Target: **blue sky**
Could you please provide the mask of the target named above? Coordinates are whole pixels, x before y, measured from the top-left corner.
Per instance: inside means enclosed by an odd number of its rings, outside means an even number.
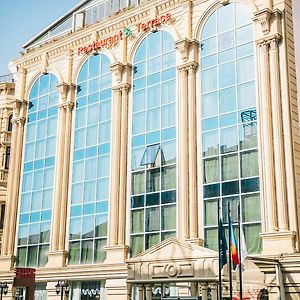
[[[42,30],[81,1],[79,0],[4,0],[0,3],[0,76],[9,73],[7,65],[13,59],[17,58],[22,50],[22,45]]]

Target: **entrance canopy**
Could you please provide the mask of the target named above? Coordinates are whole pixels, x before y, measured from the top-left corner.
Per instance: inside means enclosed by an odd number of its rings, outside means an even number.
[[[132,258],[127,260],[128,274],[128,283],[144,283],[167,282],[218,282],[218,253],[214,251],[191,243],[180,241],[177,239],[172,237],[160,243]]]

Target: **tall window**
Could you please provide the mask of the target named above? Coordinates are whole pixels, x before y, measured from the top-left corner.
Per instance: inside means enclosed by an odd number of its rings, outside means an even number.
[[[160,31],[150,34],[144,39],[137,50],[134,60],[134,65],[132,125],[132,150],[131,165],[132,173],[131,204],[131,255],[133,256],[140,252],[169,237],[176,234],[176,67],[175,69],[176,59],[173,39],[170,34],[164,31]]]
[[[8,126],[7,130],[10,131],[12,131],[12,126],[13,128],[12,123],[13,114],[12,113],[9,117],[8,122]]]
[[[104,247],[107,241],[107,227],[109,199],[110,148],[111,134],[111,99],[112,95],[111,84],[112,79],[110,69],[110,62],[106,55],[102,55],[93,56],[85,63],[80,72],[78,79],[78,86],[76,112],[75,127],[74,152],[72,187],[69,242],[69,264],[85,264],[102,262],[105,257]]]
[[[237,204],[241,203],[243,225],[249,252],[258,253],[261,249],[261,241],[260,237],[261,225],[257,139],[256,83],[255,78],[255,68],[253,34],[253,27],[250,13],[244,5],[236,3],[222,7],[210,16],[204,27],[201,38],[201,82],[202,124],[203,185],[205,232],[205,243],[210,248],[217,249],[217,198],[221,199],[223,218],[227,223],[227,203],[231,202],[233,221],[237,223]]]
[[[29,102],[26,134],[25,149],[25,156],[24,161],[19,224],[17,266],[40,267],[46,266],[49,243],[52,213],[53,191],[54,175],[56,144],[58,104],[57,79],[51,74],[43,75],[36,81],[31,90]]]

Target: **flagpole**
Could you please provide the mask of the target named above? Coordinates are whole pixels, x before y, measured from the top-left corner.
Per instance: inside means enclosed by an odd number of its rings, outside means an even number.
[[[239,267],[239,276],[240,294],[240,300],[244,299],[243,298],[243,292],[242,275],[242,266],[241,245],[241,225],[240,204],[238,204],[238,225],[239,243],[239,256],[240,260]]]
[[[230,203],[228,200],[228,220],[229,238],[229,271],[230,291],[230,299],[234,298],[233,297],[232,284],[232,268],[231,247],[231,228],[230,224],[231,220],[231,210]]]
[[[220,223],[220,199],[218,199],[218,215],[217,213],[218,221],[218,241],[219,265],[219,299],[222,300],[222,280],[221,275],[222,265],[221,260],[222,262],[221,255],[221,240]]]

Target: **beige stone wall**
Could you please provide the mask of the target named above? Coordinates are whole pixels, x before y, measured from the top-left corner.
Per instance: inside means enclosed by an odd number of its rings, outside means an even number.
[[[196,88],[199,75],[198,64],[199,36],[206,19],[222,2],[226,4],[228,1],[183,0],[157,1],[148,2],[138,8],[129,10],[40,47],[30,49],[21,57],[13,61],[17,70],[12,141],[12,163],[8,181],[7,214],[5,222],[5,238],[0,259],[0,270],[8,272],[13,266],[15,251],[15,234],[17,227],[17,218],[22,160],[24,127],[27,111],[27,103],[31,86],[42,73],[51,72],[58,77],[60,95],[59,114],[58,151],[54,197],[53,218],[49,259],[47,267],[38,271],[38,280],[55,282],[59,279],[79,279],[83,276],[87,279],[109,279],[107,284],[109,299],[126,299],[126,286],[125,281],[118,284],[119,278],[127,279],[127,270],[124,261],[127,256],[129,240],[129,210],[127,206],[130,189],[130,168],[127,163],[131,159],[127,149],[130,133],[131,77],[131,66],[134,53],[146,33],[137,33],[136,24],[168,13],[172,13],[172,21],[160,26],[173,34],[177,51],[178,83],[178,172],[180,176],[178,183],[178,238],[199,244],[203,239],[203,212],[201,184],[202,168],[196,163],[201,161],[201,142],[196,138],[199,92]],[[291,0],[240,0],[252,10],[255,30],[258,88],[258,102],[260,133],[260,165],[263,223],[263,252],[268,255],[299,251],[299,227],[300,157],[300,148],[293,35]],[[70,200],[70,153],[73,148],[74,105],[76,79],[81,67],[88,56],[77,54],[78,48],[89,44],[97,40],[114,34],[125,27],[130,27],[133,31],[133,36],[124,39],[117,45],[109,49],[101,49],[111,58],[113,77],[113,119],[111,171],[110,204],[109,233],[106,263],[96,266],[66,267],[68,221],[68,204]],[[53,288],[49,283],[49,291]]]

